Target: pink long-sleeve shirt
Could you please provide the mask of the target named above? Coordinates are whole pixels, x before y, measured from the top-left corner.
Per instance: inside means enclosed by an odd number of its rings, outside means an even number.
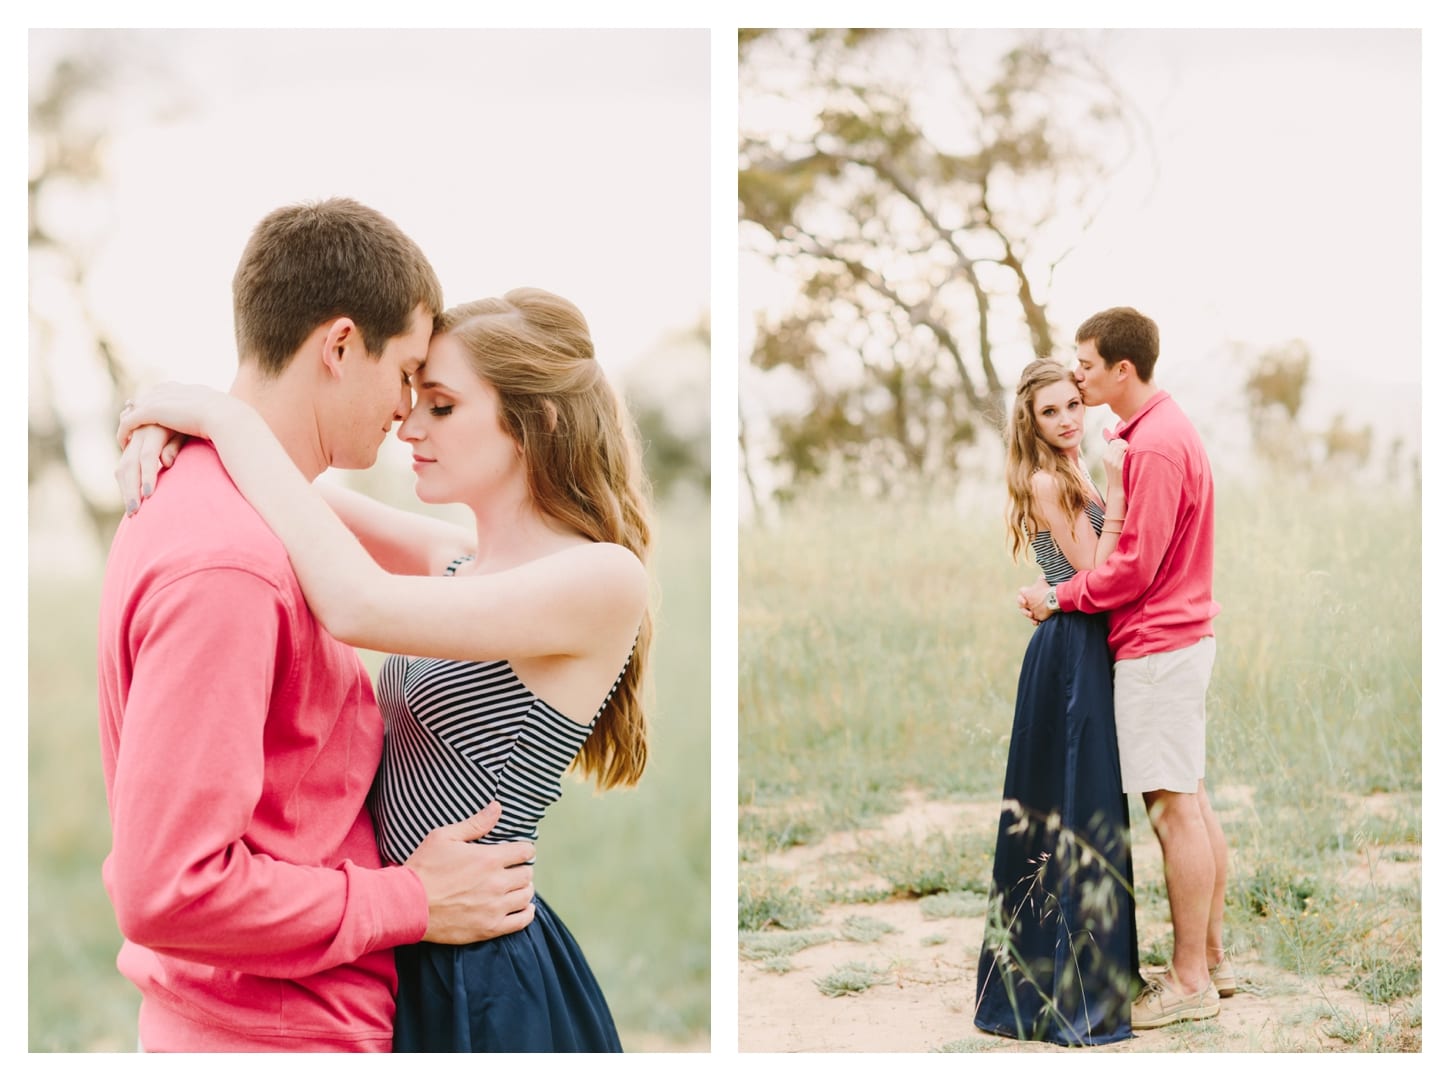
[[[146,1050],[390,1051],[396,983],[392,946],[421,939],[427,927],[428,901],[419,878],[404,866],[383,868],[365,800],[380,759],[383,727],[368,675],[355,651],[331,638],[310,614],[284,548],[231,483],[210,444],[187,445],[138,515],[120,523],[107,564],[99,623],[100,737],[113,840],[102,874],[124,937],[117,968],[141,990],[140,1039]]]
[[[1214,489],[1209,463],[1201,439],[1183,412],[1165,391],[1159,390],[1116,433],[1130,444],[1122,472],[1127,509],[1118,547],[1100,566],[1080,573],[1057,587],[1057,598],[1063,611],[1109,612],[1109,646],[1116,659],[1134,658],[1184,648],[1213,633],[1212,620],[1222,607],[1212,599],[1214,524]]]

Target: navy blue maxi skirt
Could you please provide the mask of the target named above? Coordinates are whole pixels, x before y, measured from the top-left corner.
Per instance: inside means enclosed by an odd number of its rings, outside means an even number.
[[[419,943],[396,949],[399,983],[393,1052],[618,1052],[622,1050],[607,1003],[576,941],[542,897],[536,895],[534,920],[522,931],[483,942],[460,946]]]
[[[986,935],[978,965],[976,1027],[995,1034],[1067,1045],[1103,1044],[1131,1038],[1130,1005],[1140,987],[1127,804],[1122,788],[1113,707],[1112,664],[1106,642],[1107,616],[1058,612],[1036,628],[1027,647],[1020,676],[1004,787]]]

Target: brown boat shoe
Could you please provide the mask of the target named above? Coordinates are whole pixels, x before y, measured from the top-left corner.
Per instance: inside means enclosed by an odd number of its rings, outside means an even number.
[[[1158,978],[1149,981],[1131,1007],[1131,1027],[1136,1030],[1152,1029],[1182,1021],[1211,1019],[1219,1015],[1220,1009],[1219,995],[1212,982],[1199,992],[1182,994]]]

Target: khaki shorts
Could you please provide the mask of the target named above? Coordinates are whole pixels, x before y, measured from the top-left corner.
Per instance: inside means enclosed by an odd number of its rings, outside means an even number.
[[[1193,793],[1205,775],[1206,743],[1206,693],[1216,653],[1216,641],[1211,635],[1184,649],[1117,661],[1114,666],[1115,716],[1124,793],[1163,791]]]

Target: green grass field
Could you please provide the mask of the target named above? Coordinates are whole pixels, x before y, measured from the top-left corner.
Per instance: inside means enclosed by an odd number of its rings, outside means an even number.
[[[1232,937],[1297,972],[1340,971],[1373,1000],[1414,1000],[1421,988],[1420,890],[1356,893],[1344,870],[1368,849],[1417,859],[1421,835],[1421,515],[1418,494],[1289,484],[1252,491],[1222,487],[1218,500],[1215,595],[1224,608],[1215,625],[1219,651],[1209,695],[1208,788],[1235,788],[1251,810],[1224,824],[1233,851],[1228,914]],[[959,515],[948,501],[911,500],[885,506],[837,498],[808,500],[785,510],[778,523],[741,532],[739,603],[739,927],[747,935],[769,926],[803,932],[835,895],[800,890],[763,867],[763,856],[871,823],[900,807],[908,789],[938,800],[992,800],[1000,794],[1021,657],[1032,628],[1015,609],[1015,589],[1037,577],[1035,565],[1011,565],[998,513]],[[980,832],[889,855],[876,867],[900,897],[986,891],[994,836],[990,821]],[[1162,905],[1161,882],[1140,888],[1140,904]],[[1135,836],[1149,836],[1140,801],[1133,801]],[[1142,943],[1149,964],[1164,944]]]
[[[628,1050],[705,1049],[709,1039],[709,536],[707,504],[697,499],[665,508],[660,517],[655,573],[660,586],[654,652],[655,687],[650,764],[639,788],[596,795],[586,783],[570,784],[540,833],[535,886],[569,925],[596,971]],[[97,739],[94,642],[99,571],[78,581],[30,581],[29,706],[29,1050],[34,1051],[125,1051],[134,1048],[138,994],[114,969],[120,937],[98,873],[110,842]]]

